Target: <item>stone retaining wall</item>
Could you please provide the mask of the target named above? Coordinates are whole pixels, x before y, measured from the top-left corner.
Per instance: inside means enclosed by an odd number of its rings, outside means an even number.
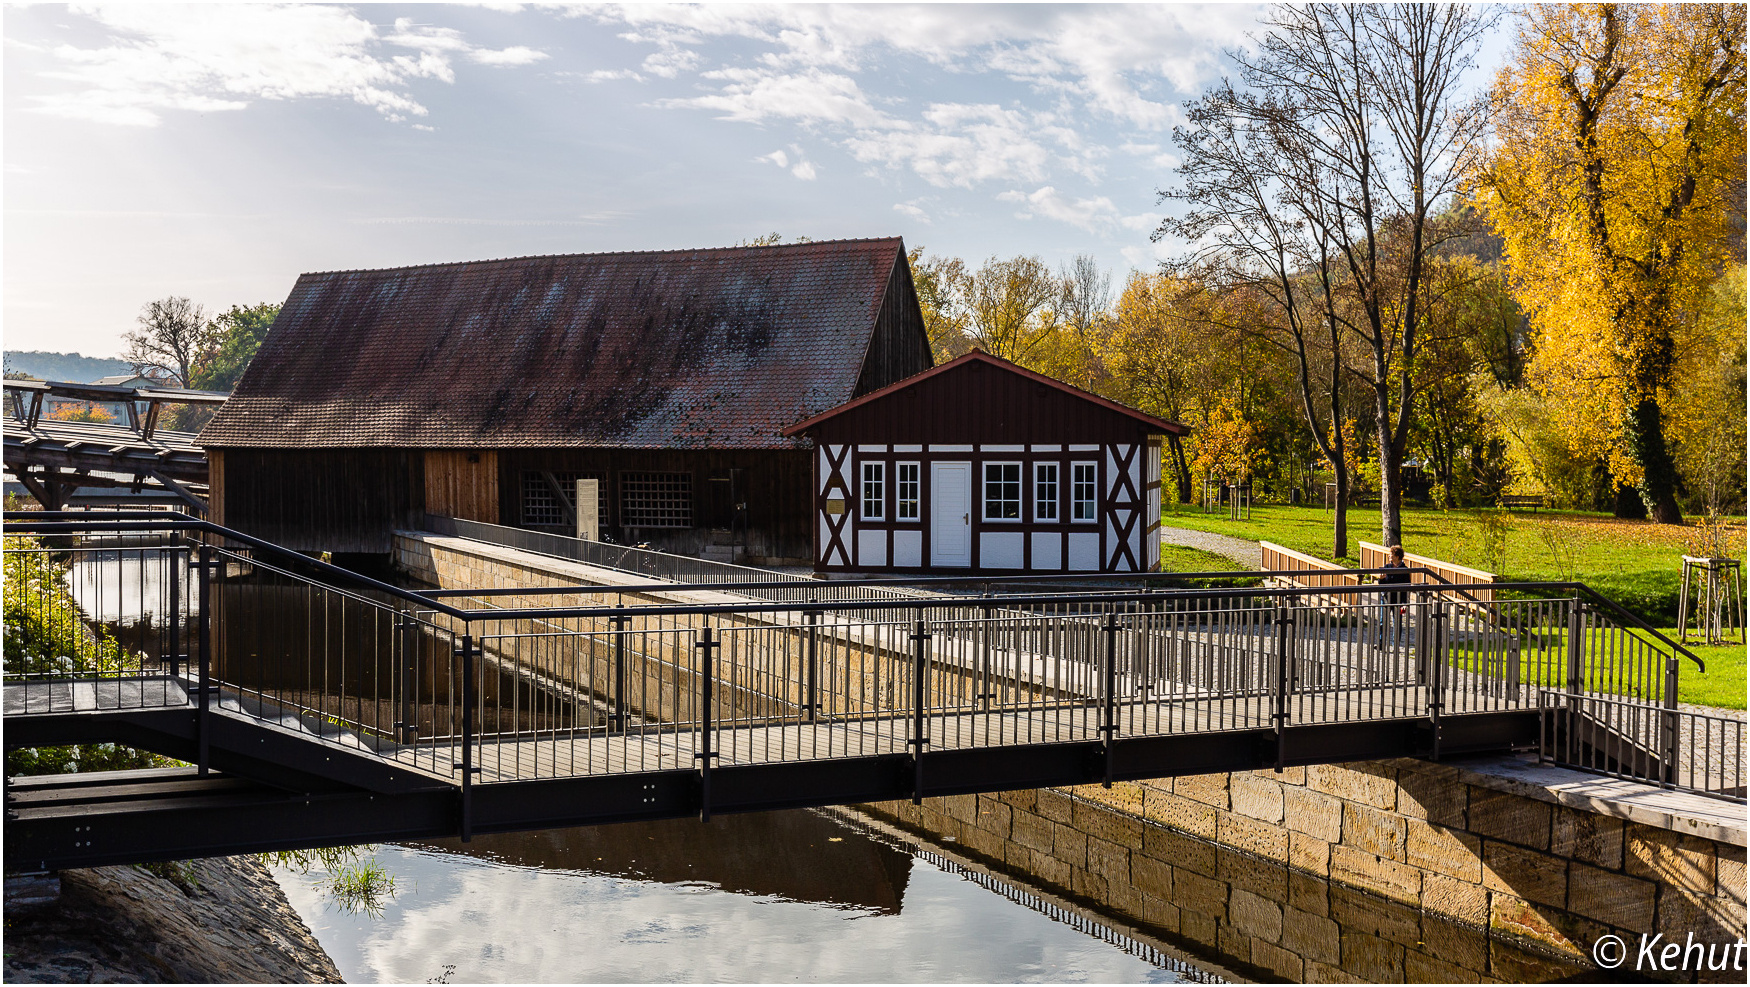
[[[203,859],[149,869],[127,865],[62,871],[58,898],[20,908],[7,901],[5,976],[6,983],[342,983],[338,970],[290,905],[267,867],[253,856]]]
[[[1744,937],[1744,847],[1591,812],[1500,789],[1459,767],[1403,760],[1184,778],[1141,783],[928,799],[921,808],[897,801],[867,807],[906,826],[955,840],[965,851],[1274,974],[1296,980],[1527,981],[1572,975],[1598,936],[1613,931],[1634,944],[1645,931],[1725,943]]]

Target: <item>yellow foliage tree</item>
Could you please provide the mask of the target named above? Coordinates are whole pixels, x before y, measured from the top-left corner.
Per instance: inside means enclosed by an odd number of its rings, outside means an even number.
[[[1196,430],[1198,450],[1193,463],[1193,470],[1204,479],[1219,479],[1231,483],[1242,483],[1248,480],[1259,452],[1253,425],[1225,399],[1219,399]]]
[[[1619,481],[1635,484],[1652,517],[1667,524],[1681,521],[1667,414],[1683,331],[1728,256],[1742,256],[1742,197],[1744,162],[1745,10],[1741,5],[1542,5],[1523,12],[1518,40],[1493,89],[1496,149],[1479,182],[1483,203],[1503,241],[1515,295],[1532,322],[1535,350],[1529,371],[1576,450],[1608,455]]]

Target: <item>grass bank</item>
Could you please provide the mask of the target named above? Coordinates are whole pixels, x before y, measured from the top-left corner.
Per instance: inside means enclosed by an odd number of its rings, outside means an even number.
[[[1699,533],[1695,527],[1620,520],[1605,515],[1548,511],[1506,513],[1409,508],[1404,511],[1402,543],[1407,551],[1485,570],[1514,581],[1581,580],[1674,638],[1682,555],[1691,549]],[[1166,505],[1164,525],[1271,542],[1323,558],[1332,559],[1332,515],[1319,507],[1264,505],[1254,507],[1249,521],[1229,521],[1225,514],[1205,514],[1192,505]],[[1709,668],[1705,676],[1686,666],[1679,695],[1683,701],[1739,709],[1746,708],[1746,648],[1690,646]],[[1350,510],[1346,554],[1337,561],[1355,562],[1359,540],[1380,540],[1378,509]],[[1735,558],[1745,557],[1745,520],[1736,517],[1728,527],[1728,550]]]

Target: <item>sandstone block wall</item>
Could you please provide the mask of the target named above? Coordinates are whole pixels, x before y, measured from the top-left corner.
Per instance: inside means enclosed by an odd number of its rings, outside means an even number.
[[[930,799],[920,808],[903,801],[868,807],[903,825],[951,839],[972,854],[1277,975],[1298,980],[1525,981],[1572,975],[1598,936],[1613,931],[1633,944],[1644,931],[1727,943],[1745,935],[1745,849],[1467,783],[1456,767],[1406,760],[1182,778],[1131,784]]]

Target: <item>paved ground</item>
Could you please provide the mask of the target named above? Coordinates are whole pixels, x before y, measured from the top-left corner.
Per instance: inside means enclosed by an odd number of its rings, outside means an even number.
[[[1259,569],[1262,565],[1262,552],[1259,542],[1213,533],[1168,527],[1162,527],[1163,542],[1202,550],[1230,558],[1251,569]]]

